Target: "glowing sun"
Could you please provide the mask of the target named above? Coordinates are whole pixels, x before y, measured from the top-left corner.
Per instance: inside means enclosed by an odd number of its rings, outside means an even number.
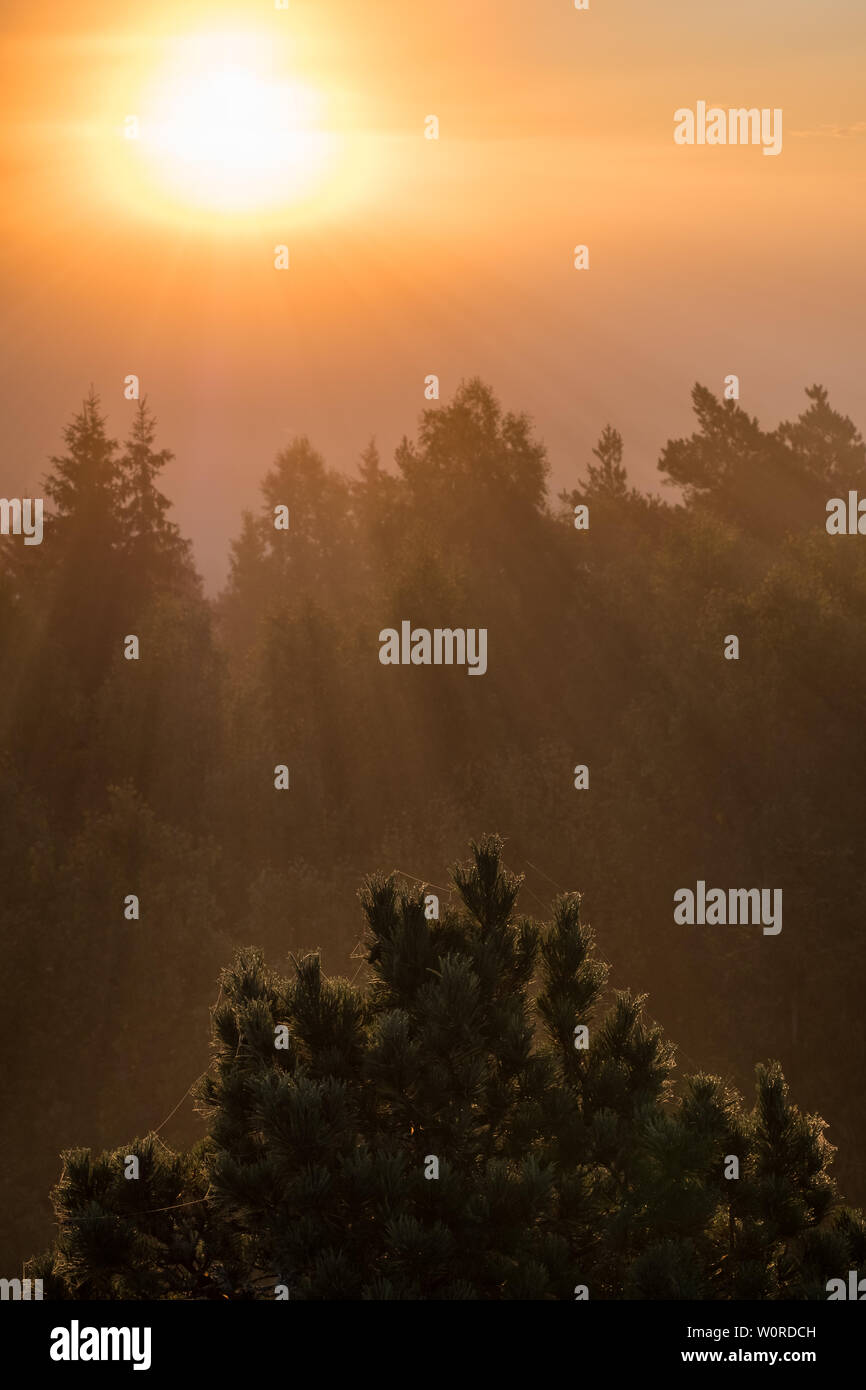
[[[332,173],[336,140],[320,127],[323,99],[315,89],[274,72],[270,47],[255,37],[234,34],[201,36],[177,41],[172,56],[145,91],[138,139],[141,156],[153,181],[181,204],[230,213],[251,212],[294,204],[313,193]]]

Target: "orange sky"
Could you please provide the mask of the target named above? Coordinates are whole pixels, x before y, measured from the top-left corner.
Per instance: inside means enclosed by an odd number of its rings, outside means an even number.
[[[740,375],[742,404],[769,425],[801,409],[803,387],[818,379],[863,428],[863,295],[866,9],[861,0],[756,0],[712,6],[632,0],[594,0],[585,14],[567,0],[439,0],[433,3],[291,0],[285,13],[266,3],[155,3],[135,8],[89,0],[65,8],[6,3],[0,94],[4,329],[0,381],[5,440],[1,489],[6,496],[32,494],[64,423],[92,381],[102,395],[114,433],[123,435],[132,406],[123,400],[123,378],[135,371],[160,419],[160,441],[178,455],[164,482],[211,585],[223,575],[229,538],[277,449],[296,433],[307,433],[332,464],[349,470],[372,433],[387,456],[423,407],[423,377],[436,372],[446,399],[462,376],[481,374],[509,407],[529,410],[550,449],[557,485],[568,481],[608,420],[622,429],[633,479],[652,484],[660,445],[689,426],[689,390],[696,378],[719,390],[725,373]],[[315,150],[327,153],[306,194],[291,189],[272,206],[229,214],[191,202],[185,166],[123,138],[123,118],[136,112],[153,126],[157,89],[180,101],[192,88],[196,36],[228,33],[241,66],[250,40],[271,80],[313,94]],[[681,148],[673,144],[673,111],[697,103],[783,108],[784,145],[778,159],[753,148]],[[572,247],[590,245],[590,272],[572,269]],[[273,246],[290,246],[291,270],[273,270]],[[424,118],[439,116],[440,140],[423,139]]]

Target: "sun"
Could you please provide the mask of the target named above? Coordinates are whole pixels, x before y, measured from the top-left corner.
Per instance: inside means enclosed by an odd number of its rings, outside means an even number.
[[[234,214],[293,206],[314,194],[334,174],[338,141],[323,125],[323,94],[277,69],[272,46],[257,36],[233,33],[196,36],[175,41],[170,56],[144,89],[134,132],[142,173],[166,198],[191,208]]]

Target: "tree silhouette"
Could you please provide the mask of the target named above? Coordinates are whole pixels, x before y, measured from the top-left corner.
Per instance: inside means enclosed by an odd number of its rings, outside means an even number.
[[[458,902],[429,920],[424,889],[401,890],[394,877],[372,876],[361,891],[370,979],[366,989],[324,978],[317,955],[297,961],[293,982],[268,969],[259,950],[245,949],[223,976],[214,1015],[214,1072],[202,1081],[198,1095],[211,1124],[208,1140],[186,1156],[159,1150],[152,1136],[109,1154],[68,1153],[55,1201],[60,1233],[54,1249],[31,1266],[51,1297],[201,1297],[339,1299],[570,1299],[574,1297],[656,1299],[825,1298],[825,1285],[866,1251],[866,1228],[859,1214],[842,1207],[828,1172],[832,1154],[820,1121],[791,1105],[779,1066],[758,1067],[756,1106],[750,1112],[719,1079],[700,1074],[673,1088],[673,1049],[644,1014],[644,999],[622,991],[598,1014],[607,968],[596,959],[577,894],[561,894],[546,926],[516,914],[521,879],[505,870],[500,838],[486,835],[451,875]],[[129,1154],[139,1159],[138,1178],[124,1176]]]
[[[191,543],[181,537],[179,527],[167,518],[171,503],[156,487],[157,476],[175,456],[167,449],[155,451],[156,420],[143,398],[139,401],[126,445],[119,464],[118,517],[128,574],[134,584],[133,611],[137,611],[143,601],[158,589],[191,587],[193,593],[197,592],[197,580],[191,559]]]

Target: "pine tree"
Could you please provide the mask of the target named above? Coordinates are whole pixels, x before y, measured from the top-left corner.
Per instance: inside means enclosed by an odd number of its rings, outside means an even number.
[[[94,1158],[82,1150],[69,1153],[54,1197],[60,1229],[56,1245],[32,1270],[54,1297],[188,1297],[273,1298],[281,1285],[293,1299],[572,1299],[581,1285],[592,1299],[822,1298],[826,1281],[863,1259],[866,1229],[859,1214],[841,1207],[828,1171],[831,1157],[820,1122],[791,1106],[778,1066],[760,1067],[753,1111],[715,1077],[696,1076],[674,1087],[674,1050],[644,1012],[644,999],[619,991],[599,1014],[607,976],[574,893],[558,897],[550,924],[540,925],[515,911],[521,880],[503,866],[501,839],[486,835],[451,875],[457,900],[428,920],[425,889],[400,887],[395,875],[371,877],[361,890],[371,977],[365,988],[323,978],[317,955],[297,960],[292,981],[268,969],[259,950],[244,949],[223,976],[214,1021],[215,1062],[198,1093],[210,1123],[209,1137],[188,1156],[158,1153],[150,1137],[128,1148],[144,1156],[139,1184],[122,1179],[122,1151]],[[725,1176],[729,1156],[739,1159],[740,1177]]]
[[[611,498],[623,497],[627,490],[626,483],[627,477],[626,470],[622,463],[623,453],[623,440],[618,431],[607,424],[592,451],[599,463],[587,465],[587,479],[586,492],[590,494],[601,494]]]
[[[830,407],[827,389],[817,384],[805,389],[810,404],[794,423],[785,422],[779,426],[778,434],[800,464],[829,488],[841,491],[861,487],[866,473],[866,445],[860,432],[851,420]]]
[[[794,426],[786,424],[769,433],[733,399],[718,400],[709,389],[696,383],[691,396],[699,429],[688,438],[667,441],[657,465],[668,481],[682,487],[687,505],[705,507],[752,536],[777,543],[788,531],[810,529],[823,517],[823,498],[827,475],[844,463],[862,469],[862,443],[853,425],[828,409],[822,388],[811,388],[812,407]]]

